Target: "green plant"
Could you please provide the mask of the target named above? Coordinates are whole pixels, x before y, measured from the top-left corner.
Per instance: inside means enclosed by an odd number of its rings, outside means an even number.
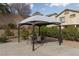
[[[45,36],[57,38],[59,33],[59,29],[57,27],[53,27],[49,28],[45,26],[44,25],[41,29],[41,34]]]
[[[3,43],[8,41],[8,40],[7,36],[4,35],[0,37],[0,42]]]
[[[24,28],[21,30],[21,35],[22,39],[26,40],[29,34],[29,31]]]
[[[79,33],[78,28],[77,28],[73,26],[67,26],[66,28],[62,29],[62,35],[63,39],[75,41],[79,41]],[[53,27],[49,28],[45,26],[44,26],[42,27],[41,28],[41,34],[45,36],[56,38],[58,38],[59,34],[60,36],[59,29],[57,27]]]
[[[74,41],[78,40],[79,36],[78,28],[72,27],[74,26],[70,26],[68,27],[63,29],[63,38],[67,40],[73,40],[71,41],[76,40]]]
[[[50,37],[58,38],[59,30],[57,27],[51,27],[53,28],[49,28],[47,32]]]
[[[14,33],[9,29],[11,28],[7,28],[4,30],[4,34],[7,36],[14,36]]]
[[[40,34],[43,36],[46,36],[47,34],[47,27],[46,26],[42,26],[40,30]]]
[[[9,5],[6,3],[0,3],[0,13],[11,13]]]
[[[15,29],[16,27],[16,25],[12,23],[9,23],[8,26],[10,29]]]

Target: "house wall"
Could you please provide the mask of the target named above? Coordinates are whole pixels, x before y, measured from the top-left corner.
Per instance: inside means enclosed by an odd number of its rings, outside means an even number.
[[[53,14],[55,15],[50,16],[51,18],[57,20],[56,18],[57,14]],[[47,27],[58,26],[53,24],[51,25],[47,25]]]
[[[66,21],[60,25],[62,25],[62,30],[65,26],[74,25],[76,28],[78,26],[79,28],[79,12],[69,11],[70,10],[66,11],[65,11],[61,13],[61,14],[56,17],[56,15],[51,16],[52,18],[58,20],[56,21],[60,21],[60,17],[64,17],[64,21]],[[48,25],[48,27],[51,27],[55,25],[53,25]],[[75,14],[75,16],[73,17],[70,16],[72,15]],[[77,25],[77,26],[76,27],[76,25]]]
[[[67,11],[70,13],[67,14],[66,15],[64,11],[61,15],[60,15],[57,17],[55,18],[58,20],[60,20],[60,17],[64,17],[65,22],[60,25],[75,25],[79,24],[79,13],[77,12]],[[72,14],[75,14],[75,17],[71,17]]]

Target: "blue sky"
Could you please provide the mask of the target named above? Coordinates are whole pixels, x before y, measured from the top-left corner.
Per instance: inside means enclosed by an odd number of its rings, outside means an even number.
[[[43,13],[45,15],[51,14],[54,13],[59,13],[65,9],[68,9],[79,10],[79,3],[35,3],[31,4],[32,13],[37,12],[37,11]]]

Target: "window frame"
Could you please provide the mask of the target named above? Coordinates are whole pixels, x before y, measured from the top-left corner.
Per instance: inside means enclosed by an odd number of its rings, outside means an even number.
[[[76,17],[76,14],[72,14],[71,13],[70,18],[72,18]]]
[[[65,17],[60,17],[60,22],[63,23],[65,22]]]

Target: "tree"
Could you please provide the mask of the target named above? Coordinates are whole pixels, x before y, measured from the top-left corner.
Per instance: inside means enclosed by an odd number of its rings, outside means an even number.
[[[0,3],[0,13],[11,13],[10,10],[10,9],[7,3]]]
[[[16,12],[20,15],[25,18],[29,16],[31,12],[30,4],[22,3],[14,3],[10,4],[10,7],[16,11],[14,12]]]

